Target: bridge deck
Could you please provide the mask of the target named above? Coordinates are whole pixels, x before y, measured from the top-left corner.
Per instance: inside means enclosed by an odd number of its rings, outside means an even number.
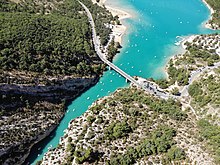
[[[95,47],[95,50],[102,61],[108,65],[110,67],[120,74],[125,78],[131,82],[132,83],[141,88],[145,89],[144,86],[143,86],[140,84],[132,77],[128,74],[112,63],[108,60],[106,59],[105,55],[101,52],[100,47],[100,42],[96,34],[95,24],[93,19],[92,15],[89,10],[84,4],[79,1],[79,2],[85,10],[89,19],[89,21],[92,27],[93,38],[93,42]]]

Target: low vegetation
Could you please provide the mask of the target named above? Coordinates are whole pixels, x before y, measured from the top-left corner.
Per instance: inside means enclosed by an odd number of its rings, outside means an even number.
[[[205,119],[202,119],[198,121],[198,125],[200,134],[200,140],[204,142],[206,145],[206,146],[214,156],[215,158],[216,164],[219,164],[220,162],[220,126],[219,126],[215,124],[210,123],[209,121]]]
[[[175,157],[170,155],[173,155],[169,149],[176,143],[173,140],[174,135],[175,137],[175,130],[167,126],[159,126],[157,129],[150,133],[149,137],[147,138],[137,146],[133,148],[132,147],[128,148],[126,152],[122,155],[119,155],[115,157],[112,157],[108,163],[108,164],[112,165],[125,164],[134,164],[136,161],[137,160],[143,157],[155,154],[163,153],[168,151],[168,153],[170,161],[176,160],[179,159],[184,159],[184,151],[182,151],[182,153]]]
[[[73,159],[76,158],[79,164],[84,162],[105,164],[133,164],[136,162],[140,162],[150,157],[155,157],[156,155],[160,157],[160,161],[167,162],[180,161],[185,159],[185,152],[176,145],[174,138],[176,136],[176,132],[180,123],[185,121],[187,117],[186,113],[182,111],[180,103],[173,100],[165,101],[151,96],[135,88],[129,88],[127,89],[121,89],[114,93],[114,97],[103,99],[101,103],[92,106],[83,116],[72,121],[69,128],[68,133],[64,136],[69,139],[69,143],[74,146],[74,148],[62,149],[56,148],[54,153],[49,153],[43,160],[42,164],[50,162],[56,164],[56,162],[61,161],[66,162],[66,164],[70,164]],[[65,152],[65,158],[60,158],[55,154],[61,152]],[[74,153],[79,150],[81,154],[77,156]],[[85,154],[89,148],[91,154]],[[65,140],[61,142],[61,146],[64,146]],[[50,160],[52,154],[54,159]]]
[[[212,70],[212,72],[204,74],[201,77],[198,81],[194,81],[189,87],[189,90],[188,90],[191,97],[192,98],[191,103],[195,109],[196,109],[198,114],[203,115],[213,114],[211,115],[213,116],[218,115],[219,105],[220,104],[219,99],[220,87],[219,82],[220,78],[219,76],[220,70],[219,68],[217,69]],[[211,109],[215,109],[214,111]],[[210,112],[211,110],[212,112],[212,113]]]
[[[156,80],[160,87],[169,90],[173,94],[177,96],[182,87],[188,85],[192,80],[192,83],[187,87],[189,96],[185,96],[180,98],[186,103],[190,105],[195,112],[198,119],[199,119],[195,126],[198,130],[194,130],[195,135],[194,138],[196,138],[198,142],[197,143],[201,142],[207,150],[211,157],[215,159],[215,164],[220,164],[219,155],[219,134],[220,112],[219,114],[220,106],[219,108],[220,102],[220,88],[219,83],[220,79],[219,75],[220,71],[220,67],[213,68],[211,67],[217,64],[220,60],[219,52],[218,52],[220,40],[219,42],[219,34],[215,33],[217,34],[201,35],[195,36],[192,42],[186,42],[186,52],[181,55],[177,55],[169,61],[167,69],[168,79]],[[191,77],[194,72],[198,74],[193,78]],[[201,70],[207,68],[204,72]]]

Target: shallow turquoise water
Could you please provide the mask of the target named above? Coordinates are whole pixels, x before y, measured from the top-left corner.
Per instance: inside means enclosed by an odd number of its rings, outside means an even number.
[[[203,28],[202,23],[209,18],[209,11],[200,0],[153,0],[120,0],[120,2],[111,0],[111,1],[106,2],[121,9],[121,6],[135,15],[135,16],[124,21],[128,28],[127,32],[123,39],[123,48],[120,54],[118,54],[114,60],[115,64],[128,73],[133,76],[135,75],[147,78],[151,77],[158,78],[164,77],[163,69],[169,57],[175,54],[181,50],[180,46],[175,46],[174,44],[177,36],[186,36],[192,34],[210,33],[213,31]],[[34,164],[43,157],[43,154],[47,152],[50,146],[55,147],[59,142],[60,137],[64,135],[63,131],[68,127],[68,123],[73,119],[83,114],[94,101],[113,92],[120,87],[125,87],[129,85],[124,81],[126,80],[113,71],[107,71],[96,85],[83,94],[75,100],[72,103],[68,108],[65,116],[56,130],[52,135],[36,146],[32,150],[28,161]]]

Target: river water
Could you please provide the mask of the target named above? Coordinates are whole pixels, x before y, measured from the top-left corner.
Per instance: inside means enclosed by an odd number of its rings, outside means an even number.
[[[204,28],[203,23],[209,18],[210,13],[207,7],[203,4],[201,0],[124,0],[110,0],[106,2],[106,4],[122,9],[123,8],[133,15],[133,17],[122,21],[128,27],[126,33],[123,38],[123,48],[121,49],[121,53],[117,54],[113,62],[116,65],[132,76],[140,76],[146,78],[152,77],[157,79],[165,77],[164,69],[166,63],[170,57],[182,51],[181,47],[174,44],[177,40],[176,36],[186,36],[194,34],[198,34],[211,33],[212,31]],[[31,164],[35,164],[38,160],[42,159],[43,155],[47,152],[49,147],[56,147],[64,133],[63,131],[68,127],[68,123],[73,119],[83,114],[94,101],[113,92],[119,88],[127,87],[128,85],[123,78],[111,69],[110,71],[105,72],[103,76],[98,83],[72,102],[67,111],[63,119],[57,128],[50,137],[47,138],[33,148],[28,159]]]

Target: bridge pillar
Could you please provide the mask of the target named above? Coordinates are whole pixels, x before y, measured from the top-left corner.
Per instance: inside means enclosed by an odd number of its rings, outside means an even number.
[[[109,66],[108,65],[108,69],[111,70],[111,67]]]
[[[126,83],[128,83],[128,79],[126,79]]]

